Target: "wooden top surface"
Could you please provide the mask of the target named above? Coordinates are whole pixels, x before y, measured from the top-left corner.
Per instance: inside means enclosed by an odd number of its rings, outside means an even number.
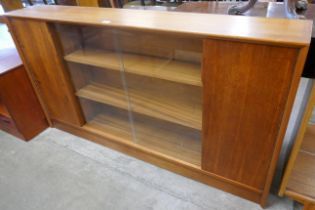
[[[22,65],[22,62],[16,48],[2,48],[4,49],[0,49],[0,75],[1,75],[17,67]]]
[[[234,5],[238,4],[238,2],[222,1],[189,1],[191,2],[186,2],[178,6],[175,10],[175,11],[186,12],[203,13],[218,14],[223,14],[228,15],[228,8]],[[255,6],[243,14],[245,15],[243,16],[247,16],[266,17],[267,12],[269,3],[272,3],[270,2],[258,2],[254,5]]]
[[[187,2],[177,7],[174,11],[187,12],[207,13],[220,14],[227,14],[228,8],[238,3],[234,2],[224,1],[219,2],[217,1],[204,1],[198,2],[195,1],[191,2]],[[257,2],[252,9],[244,13],[244,17],[245,16],[265,17],[270,18],[286,18],[285,8],[283,2]],[[313,20],[313,29],[315,25],[315,4],[309,4],[306,11],[302,14],[307,18],[305,19]],[[315,30],[313,30],[312,37],[315,38]]]
[[[205,14],[174,12],[154,11],[121,9],[84,7],[58,6],[36,6],[7,13],[6,16],[13,17],[18,17],[60,22],[77,23],[103,26],[118,27],[136,29],[187,34],[202,37],[211,37],[260,42],[269,42],[279,44],[306,46],[310,43],[312,28],[312,21],[308,20],[296,20],[269,18],[254,17],[234,16],[211,14]]]
[[[266,16],[266,17],[273,18],[284,18],[286,17],[284,4],[281,2],[269,2],[268,5]],[[310,4],[309,3],[308,8],[304,13],[303,15],[305,15],[306,19],[312,20],[313,22],[313,28],[315,23],[314,21],[315,19],[315,4]],[[315,30],[313,30],[312,35],[313,38],[315,38]]]

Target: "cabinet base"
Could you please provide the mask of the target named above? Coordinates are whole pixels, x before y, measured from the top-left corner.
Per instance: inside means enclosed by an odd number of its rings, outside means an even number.
[[[57,120],[53,120],[53,126],[58,129],[68,132],[72,134],[92,141],[110,148],[124,153],[142,160],[173,172],[195,180],[206,184],[241,197],[249,200],[259,204],[263,207],[261,198],[262,196],[262,191],[240,183],[210,173],[205,171],[201,170],[201,168],[196,166],[174,158],[152,151],[140,146],[130,143],[114,139],[109,139],[94,133],[88,131],[81,127],[74,126],[66,124]]]

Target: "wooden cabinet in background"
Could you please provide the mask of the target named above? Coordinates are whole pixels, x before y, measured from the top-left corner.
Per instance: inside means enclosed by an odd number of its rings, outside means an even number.
[[[37,86],[54,126],[72,133],[86,138],[186,176],[235,194],[265,206],[282,142],[308,50],[311,35],[312,23],[306,20],[289,20],[217,15],[110,9],[48,6],[41,6],[13,12],[6,15],[8,24],[21,53],[27,63],[27,68]]]
[[[23,8],[23,5],[21,0],[0,0],[0,3],[4,11],[7,12],[9,11]]]
[[[43,111],[35,94],[24,67],[15,48],[0,49],[0,129],[25,140],[29,140],[48,127],[47,121]]]

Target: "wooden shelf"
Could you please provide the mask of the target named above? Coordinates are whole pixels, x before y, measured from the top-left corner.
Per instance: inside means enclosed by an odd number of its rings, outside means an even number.
[[[293,192],[301,197],[305,197],[315,199],[315,125],[308,125],[303,141],[301,149],[298,154],[297,158],[287,185],[287,190]]]
[[[201,79],[201,65],[196,63],[186,62],[160,58],[156,57],[133,54],[124,53],[122,58],[123,60],[123,67],[126,72],[140,75],[162,79],[180,83],[192,85],[197,86],[202,86]],[[66,56],[65,55],[65,60],[72,62],[94,66],[114,70],[121,71],[122,66],[117,53],[111,51],[99,50],[86,49],[84,50],[78,50]]]
[[[124,91],[120,89],[99,84],[95,83],[91,83],[78,91],[76,95],[80,97],[98,102],[116,107],[127,110],[129,109],[129,106],[127,102],[127,97],[129,97],[131,103],[130,107],[131,107],[132,111],[152,117],[175,123],[192,128],[196,129],[201,130],[202,118],[201,108],[194,104],[179,104],[176,99],[168,98],[168,101],[164,101],[164,99],[157,97],[149,92],[145,92],[145,90],[142,92],[133,90],[129,90],[128,96],[126,95]]]
[[[94,119],[82,127],[89,131],[108,138],[116,138],[125,140],[144,147],[153,151],[199,166],[201,165],[201,132],[194,129],[187,128],[182,126],[159,120],[138,114],[133,114],[133,123],[134,135],[132,135],[132,128],[128,120],[128,116],[126,111],[121,112],[113,111],[116,108],[112,108],[112,110],[108,109],[106,113],[97,115]]]

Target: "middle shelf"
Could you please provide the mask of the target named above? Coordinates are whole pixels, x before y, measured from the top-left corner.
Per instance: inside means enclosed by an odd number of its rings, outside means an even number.
[[[79,97],[90,100],[127,110],[131,107],[131,111],[159,119],[175,123],[192,128],[196,129],[201,130],[202,124],[202,111],[197,105],[193,104],[181,104],[174,98],[169,97],[166,102],[165,98],[158,97],[153,93],[131,89],[127,91],[118,88],[112,87],[102,84],[91,82],[91,83],[78,90],[76,94]],[[128,100],[130,100],[130,106],[129,108]]]
[[[90,49],[88,48],[83,50],[81,49],[73,52],[65,56],[66,61],[99,67],[113,70],[120,71],[123,69],[128,73],[131,73],[139,75],[153,77],[170,81],[191,85],[198,86],[202,86],[201,79],[201,64],[192,62],[182,61],[172,59],[162,58],[152,56],[148,56],[131,53],[122,53],[120,54],[113,51],[106,50]]]

